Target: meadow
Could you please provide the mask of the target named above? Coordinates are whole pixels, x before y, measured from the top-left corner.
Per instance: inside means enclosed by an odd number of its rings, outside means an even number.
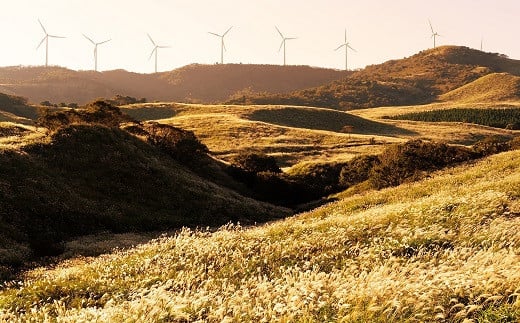
[[[519,285],[520,281],[520,202],[520,151],[513,151],[492,156],[478,162],[441,171],[420,182],[343,198],[339,201],[285,220],[255,227],[225,226],[215,231],[185,229],[127,250],[120,250],[95,258],[78,258],[63,262],[52,268],[42,268],[29,271],[20,280],[5,284],[0,292],[0,321],[39,321],[79,322],[84,321],[169,322],[290,322],[422,322],[426,321],[475,322],[512,322],[520,319]]]

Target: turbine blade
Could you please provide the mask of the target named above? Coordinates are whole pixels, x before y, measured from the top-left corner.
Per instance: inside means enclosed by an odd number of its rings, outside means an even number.
[[[171,46],[157,46],[157,48],[171,48]]]
[[[96,45],[96,44],[92,39],[88,37],[84,34],[82,34],[83,36],[93,44]]]
[[[38,21],[45,34],[47,34],[47,32],[45,28],[41,22],[39,18]]]
[[[355,49],[350,46],[351,45],[346,44],[346,46],[355,52],[357,52]]]
[[[223,37],[223,36],[212,32],[208,32],[208,33],[219,37]]]
[[[55,38],[67,38],[64,36],[50,35],[48,35],[48,37]]]
[[[432,33],[435,33],[430,20],[428,18],[428,20]]]
[[[345,46],[346,46],[346,42],[345,44],[343,44],[336,48],[335,51],[336,51]]]
[[[221,36],[223,37],[234,27],[232,26]]]
[[[295,37],[287,37],[289,38],[285,38],[285,40],[294,40],[298,38]]]
[[[150,40],[154,46],[158,46],[156,44],[149,34],[147,32],[147,35]]]
[[[155,46],[151,53],[148,59],[149,60],[150,60],[154,53],[157,49],[157,45],[156,48]]]
[[[285,42],[285,39],[283,39],[280,45],[278,52],[280,52],[281,49]]]
[[[227,51],[224,41],[222,41],[223,50],[226,51]]]
[[[345,43],[347,43],[347,31],[345,28],[344,39]]]
[[[279,27],[275,26],[276,29],[282,38],[282,39],[286,38],[284,36],[278,28]]]
[[[112,40],[111,39],[107,39],[109,40],[106,40],[102,42],[97,43],[96,45],[100,45],[108,42]]]
[[[47,34],[41,41],[37,47],[36,46],[36,50],[39,49],[39,48],[47,38]]]

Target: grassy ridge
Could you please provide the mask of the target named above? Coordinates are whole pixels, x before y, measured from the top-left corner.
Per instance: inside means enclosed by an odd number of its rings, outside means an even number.
[[[388,117],[389,119],[398,120],[407,120],[427,122],[462,122],[471,123],[494,127],[512,129],[516,130],[520,129],[520,108],[485,109],[463,108],[455,108],[453,109],[444,109],[429,111],[409,113]]]
[[[213,233],[185,230],[177,235],[160,239],[125,252],[117,252],[97,259],[72,261],[53,269],[40,269],[29,273],[23,282],[6,286],[0,292],[0,319],[16,321],[56,319],[63,321],[120,321],[131,318],[147,321],[270,321],[319,322],[330,321],[365,322],[440,321],[461,322],[467,318],[482,322],[517,321],[520,317],[519,289],[520,267],[517,256],[520,251],[520,151],[514,151],[490,157],[478,163],[449,170],[417,183],[348,198],[313,211],[284,221],[249,229],[227,226]]]
[[[184,226],[214,226],[233,221],[250,222],[263,221],[288,214],[286,210],[246,198],[233,191],[221,187],[197,175],[171,158],[158,148],[119,129],[93,125],[75,125],[60,129],[50,137],[39,140],[22,148],[0,150],[0,234],[7,244],[0,246],[0,265],[22,262],[34,255],[60,252],[57,242],[69,237],[104,230],[119,232],[166,229]]]
[[[507,73],[491,73],[493,74],[486,75],[472,82],[451,91],[440,96],[441,101],[452,101],[468,103],[499,102],[506,101],[519,101],[520,97],[520,77],[518,76]]]

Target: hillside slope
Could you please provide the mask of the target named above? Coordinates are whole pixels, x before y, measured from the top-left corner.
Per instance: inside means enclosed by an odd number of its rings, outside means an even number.
[[[460,322],[466,319],[481,322],[511,322],[520,320],[520,305],[518,300],[520,236],[520,150],[490,157],[475,164],[453,168],[420,182],[344,199],[311,212],[279,222],[248,229],[225,227],[213,233],[186,230],[172,237],[165,237],[125,252],[120,251],[97,259],[72,261],[52,269],[40,269],[29,273],[23,282],[9,285],[0,292],[0,316],[3,320],[38,321],[51,318],[66,321],[119,321],[129,318],[138,318],[145,321],[299,321],[394,322],[431,321]]]
[[[33,254],[59,252],[55,243],[69,237],[104,230],[119,232],[132,231],[161,230],[186,226],[213,226],[235,221],[246,223],[259,222],[289,214],[287,210],[249,199],[200,177],[152,145],[120,129],[93,125],[73,125],[59,130],[50,137],[38,140],[21,148],[0,150],[0,229],[1,242],[0,253],[0,265],[22,261]]]
[[[425,50],[407,58],[389,61],[381,64],[368,66],[364,69],[355,72],[341,80],[334,81],[326,85],[282,95],[271,95],[246,97],[241,100],[236,99],[229,103],[284,104],[291,104],[348,109],[385,106],[424,104],[435,101],[439,95],[446,93],[471,82],[487,74],[506,72],[520,77],[520,61],[509,59],[503,55],[492,53],[487,53],[465,47],[453,46],[442,46],[434,49]]]
[[[440,100],[445,101],[456,101],[462,103],[486,103],[509,101],[520,101],[520,76],[512,75],[508,73],[493,73],[482,77],[470,83],[444,94],[439,97]]]
[[[151,101],[181,101],[210,102],[221,101],[238,92],[259,92],[278,93],[297,90],[320,85],[341,78],[347,74],[342,71],[304,66],[255,65],[241,64],[208,65],[193,64],[172,71],[152,74],[141,74],[118,70],[102,72],[84,71],[74,71],[59,67],[10,67],[0,68],[0,92],[26,97],[33,104],[48,100],[54,103],[73,103],[83,104],[100,97],[111,98],[118,94],[147,99]]]

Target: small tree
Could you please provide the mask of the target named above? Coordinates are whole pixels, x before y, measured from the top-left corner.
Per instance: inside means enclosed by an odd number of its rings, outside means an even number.
[[[262,153],[242,153],[234,158],[232,165],[250,173],[270,172],[275,173],[280,173],[282,172],[279,166],[278,166],[275,158]]]

